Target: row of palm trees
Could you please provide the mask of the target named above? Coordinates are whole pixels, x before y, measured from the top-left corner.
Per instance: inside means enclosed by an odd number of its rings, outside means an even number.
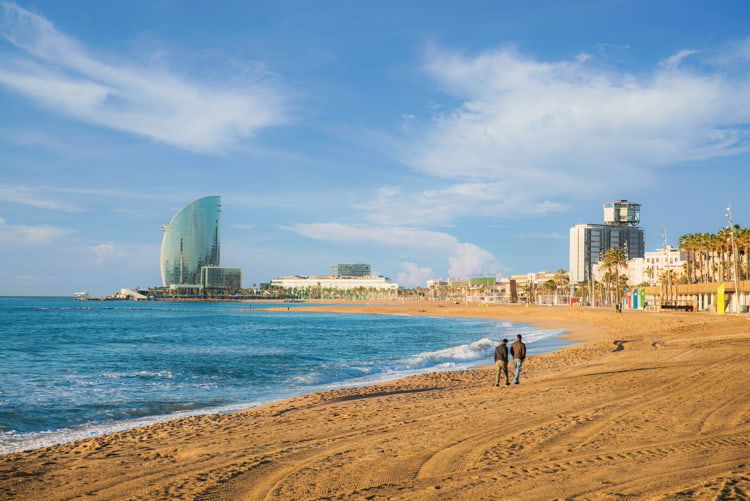
[[[686,234],[680,237],[678,244],[680,248],[686,251],[687,257],[685,268],[685,274],[689,283],[705,283],[727,281],[734,280],[734,253],[731,240],[734,239],[737,255],[737,280],[750,280],[750,228],[741,228],[736,224],[734,228],[724,227],[715,234],[705,233]]]
[[[566,293],[566,289],[570,279],[566,270],[562,268],[558,268],[552,278],[542,283],[538,290],[534,284],[529,283],[523,286],[522,291],[528,302],[535,302],[537,293],[538,292],[544,295],[557,295]]]
[[[380,299],[392,298],[398,296],[398,291],[380,289],[373,287],[367,287],[361,286],[349,289],[341,289],[333,287],[324,287],[318,285],[314,286],[302,287],[291,289],[287,289],[279,288],[281,292],[293,298],[300,299],[347,299],[351,300]]]
[[[609,293],[611,303],[619,304],[621,293],[627,284],[628,276],[620,273],[621,268],[627,268],[627,263],[628,259],[624,248],[614,247],[607,250],[603,255],[600,261],[600,265],[605,271],[602,277],[605,292]]]

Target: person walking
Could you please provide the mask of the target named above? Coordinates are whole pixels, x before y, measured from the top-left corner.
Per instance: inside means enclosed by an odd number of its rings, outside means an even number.
[[[508,352],[507,339],[503,339],[502,343],[495,348],[494,358],[496,365],[496,381],[495,386],[500,386],[501,374],[503,372],[505,376],[505,384],[510,385],[508,370]]]
[[[520,375],[522,366],[526,357],[526,345],[522,341],[522,337],[519,333],[516,337],[518,339],[512,344],[510,352],[513,357],[514,364],[515,368],[515,373],[514,384],[520,384]]]

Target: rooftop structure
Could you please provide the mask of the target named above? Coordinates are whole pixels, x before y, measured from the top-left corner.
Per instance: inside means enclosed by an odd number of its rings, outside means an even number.
[[[613,203],[603,204],[604,216],[604,223],[611,225],[624,225],[637,226],[640,221],[640,210],[641,204],[633,203],[626,200],[619,200]]]
[[[347,264],[335,264],[331,266],[331,275],[346,276],[371,276],[371,265],[362,263],[351,263]]]

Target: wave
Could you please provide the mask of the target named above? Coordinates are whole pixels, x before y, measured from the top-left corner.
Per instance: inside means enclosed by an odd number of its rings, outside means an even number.
[[[6,454],[45,447],[103,435],[145,426],[180,418],[201,415],[236,412],[267,403],[269,400],[226,405],[184,410],[161,415],[152,415],[139,418],[124,419],[107,422],[91,422],[71,427],[38,432],[21,433],[13,431],[0,431],[0,454]]]
[[[421,353],[410,358],[405,361],[406,365],[414,368],[421,367],[425,368],[438,365],[462,363],[478,361],[491,356],[498,342],[488,338],[484,338],[469,344],[465,344],[435,351]]]
[[[387,381],[421,373],[468,369],[479,365],[491,363],[495,348],[501,343],[502,339],[485,338],[470,343],[421,353],[397,360],[375,362],[369,366],[361,363],[350,364],[343,361],[335,367],[328,366],[307,374],[299,375],[291,378],[290,383],[303,385],[308,392],[369,385]],[[521,335],[530,353],[546,351],[551,347],[545,345],[545,341],[559,336],[565,332],[559,329],[541,330],[528,326],[509,324],[510,332],[505,334],[510,343],[514,342],[516,333]],[[535,346],[537,342],[541,345],[537,351]]]

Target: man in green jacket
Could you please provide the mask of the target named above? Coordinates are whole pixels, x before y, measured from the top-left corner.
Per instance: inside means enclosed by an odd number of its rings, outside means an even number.
[[[496,381],[495,386],[500,386],[501,373],[504,373],[505,377],[506,385],[510,385],[508,370],[508,354],[507,339],[503,339],[502,344],[497,346],[494,354],[494,358],[496,365]]]

